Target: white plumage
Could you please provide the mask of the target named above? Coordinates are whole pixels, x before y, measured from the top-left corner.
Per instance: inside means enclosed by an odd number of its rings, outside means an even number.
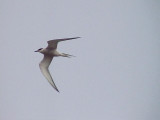
[[[48,68],[53,58],[53,57],[57,56],[68,57],[72,57],[72,55],[67,54],[63,53],[59,53],[56,49],[57,49],[58,42],[69,40],[80,38],[81,37],[75,37],[73,38],[68,38],[58,39],[50,40],[49,39],[47,48],[41,48],[35,51],[35,52],[39,52],[45,55],[44,56],[44,57],[40,63],[39,66],[42,73],[48,81],[57,92],[59,92],[59,91],[55,84],[49,71]]]

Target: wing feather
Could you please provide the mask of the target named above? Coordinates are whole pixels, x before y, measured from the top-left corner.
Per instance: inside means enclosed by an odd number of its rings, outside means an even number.
[[[40,62],[39,66],[41,71],[44,76],[56,91],[59,92],[59,91],[55,84],[49,71],[48,68],[53,58],[53,56],[45,55],[44,56],[44,57],[42,61]]]
[[[48,43],[47,49],[56,49],[57,47],[58,42],[63,41],[75,39],[80,38],[81,37],[72,37],[74,38],[70,38],[56,39],[47,41]]]

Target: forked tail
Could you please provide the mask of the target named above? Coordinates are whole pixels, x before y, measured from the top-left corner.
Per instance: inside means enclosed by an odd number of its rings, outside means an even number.
[[[69,54],[63,53],[60,54],[64,57],[70,57],[68,58],[72,57],[76,57],[74,56]]]

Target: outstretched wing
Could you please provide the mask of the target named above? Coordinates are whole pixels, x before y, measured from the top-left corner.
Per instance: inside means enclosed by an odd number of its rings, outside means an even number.
[[[57,47],[58,42],[63,41],[75,39],[80,38],[81,37],[72,37],[74,38],[70,38],[56,39],[47,41],[48,43],[47,49],[56,49]]]
[[[49,71],[48,68],[53,58],[53,56],[45,55],[44,56],[44,57],[42,61],[40,62],[39,66],[42,73],[48,81],[57,92],[59,92],[59,91],[56,86],[52,78],[52,76],[51,76]]]

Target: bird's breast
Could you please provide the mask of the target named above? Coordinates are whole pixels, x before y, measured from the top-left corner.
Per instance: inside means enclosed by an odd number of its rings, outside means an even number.
[[[52,50],[46,49],[43,51],[43,55],[44,54],[52,56],[60,56],[61,54],[57,51],[55,50],[57,49]]]

